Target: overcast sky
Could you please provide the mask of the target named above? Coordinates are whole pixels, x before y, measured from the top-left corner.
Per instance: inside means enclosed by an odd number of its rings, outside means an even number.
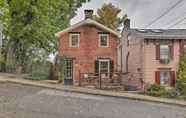
[[[128,16],[131,20],[131,27],[139,28],[143,28],[155,19],[164,13],[179,1],[181,1],[175,8],[170,10],[167,14],[156,22],[152,24],[153,25],[147,28],[182,28],[186,29],[186,18],[182,21],[186,15],[186,0],[91,0],[91,2],[84,4],[83,7],[78,10],[78,15],[72,19],[71,24],[77,23],[78,22],[84,18],[84,9],[94,9],[96,13],[97,8],[99,8],[105,3],[111,2],[112,3],[116,6],[122,9],[122,14],[127,14]],[[177,23],[180,22],[179,24]],[[173,24],[178,24],[176,25]]]

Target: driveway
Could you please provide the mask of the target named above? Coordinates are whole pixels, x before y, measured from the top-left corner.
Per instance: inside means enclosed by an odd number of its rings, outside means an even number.
[[[42,88],[27,86],[16,84],[4,83],[0,83],[0,118],[186,118],[186,108],[169,105],[145,102],[125,99],[98,96],[73,93],[58,91],[50,89]]]

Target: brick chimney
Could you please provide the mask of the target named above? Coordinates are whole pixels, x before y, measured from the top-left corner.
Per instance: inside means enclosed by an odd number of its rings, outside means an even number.
[[[91,18],[90,19],[93,17],[93,12],[95,12],[91,9],[86,9],[85,11],[84,9],[85,19]]]
[[[129,20],[128,18],[124,20],[124,29],[130,29],[130,18]]]

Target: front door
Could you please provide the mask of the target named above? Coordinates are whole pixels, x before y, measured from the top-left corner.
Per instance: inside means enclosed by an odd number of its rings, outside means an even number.
[[[110,74],[110,60],[108,59],[102,59],[100,60],[99,61],[99,73],[101,74],[101,78],[109,78]]]
[[[67,85],[73,85],[73,60],[71,59],[66,59],[65,63],[66,65],[65,73],[64,84]]]

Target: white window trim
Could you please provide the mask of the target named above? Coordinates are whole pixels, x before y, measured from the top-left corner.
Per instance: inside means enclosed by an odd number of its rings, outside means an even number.
[[[109,71],[110,73],[110,60],[108,59],[100,59],[98,60],[99,62],[99,73],[101,73],[100,70],[101,65],[100,67],[101,63],[102,62],[108,62],[108,78],[110,74]]]
[[[70,36],[70,40],[69,41],[70,47],[75,48],[79,47],[80,43],[80,34],[78,33],[71,33]],[[78,44],[75,46],[72,45],[72,36],[76,35],[75,36],[77,35],[78,37]]]
[[[108,48],[109,46],[109,34],[99,34],[99,47],[101,47]],[[101,36],[107,36],[107,46],[101,46]]]

